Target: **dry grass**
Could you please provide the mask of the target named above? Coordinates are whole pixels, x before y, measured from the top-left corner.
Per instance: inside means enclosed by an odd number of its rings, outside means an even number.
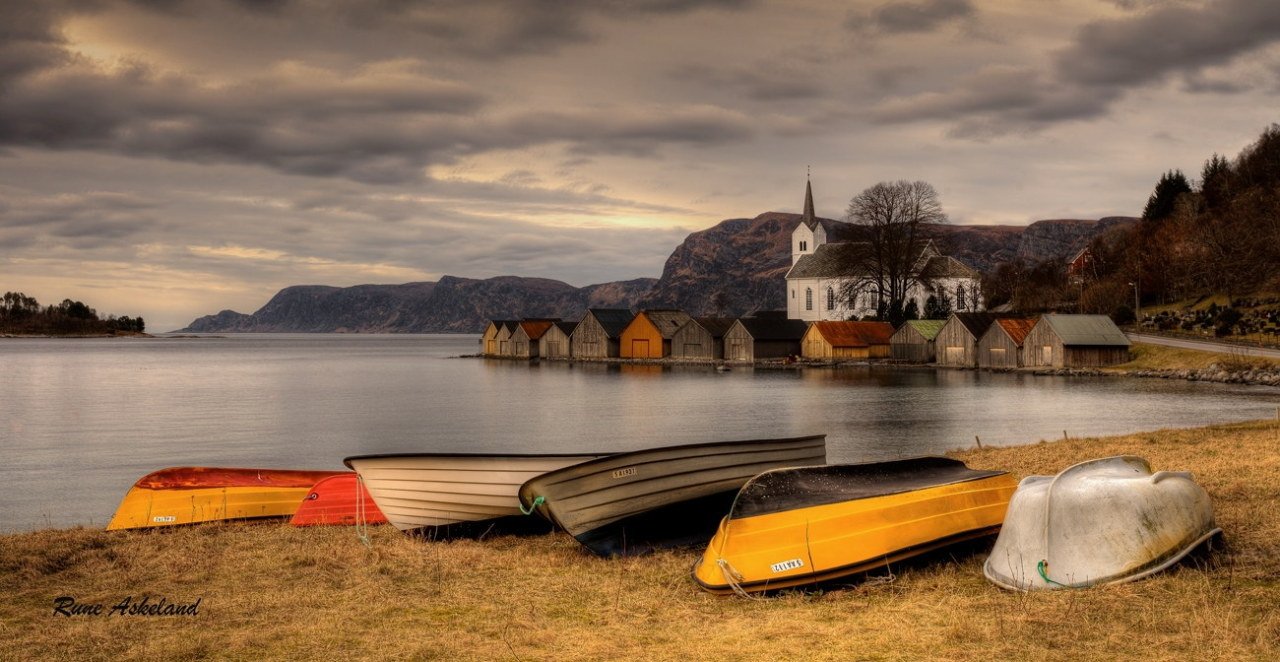
[[[1250,356],[1238,351],[1222,352],[1210,352],[1143,343],[1134,343],[1131,347],[1133,358],[1130,362],[1114,366],[1108,370],[1128,371],[1147,370],[1201,370],[1215,364],[1221,367],[1235,371],[1244,371],[1252,368],[1271,369],[1280,367],[1280,360],[1263,357]]]
[[[1052,473],[1083,459],[1125,453],[1143,455],[1158,469],[1191,469],[1212,496],[1228,545],[1200,566],[1186,566],[1137,583],[1088,590],[1024,595],[999,590],[981,577],[982,554],[944,555],[893,568],[896,581],[789,593],[763,600],[715,597],[698,590],[687,576],[694,552],[664,553],[638,559],[604,560],[589,556],[565,535],[437,543],[416,542],[382,526],[367,549],[350,529],[293,529],[283,526],[205,526],[161,532],[113,533],[85,529],[55,530],[0,536],[0,659],[149,658],[340,658],[582,660],[629,658],[667,660],[869,659],[873,660],[1278,659],[1280,651],[1280,515],[1275,506],[1280,473],[1280,427],[1267,422],[959,452],[957,456],[980,468],[1005,468],[1017,474]],[[106,604],[143,593],[181,601],[204,598],[197,617],[54,617],[51,602],[60,594]]]

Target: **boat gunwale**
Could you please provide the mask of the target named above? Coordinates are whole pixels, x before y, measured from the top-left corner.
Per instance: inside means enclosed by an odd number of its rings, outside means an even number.
[[[550,453],[474,453],[462,452],[458,453],[442,452],[414,452],[392,453],[378,453],[348,456],[343,459],[343,464],[354,471],[356,469],[350,462],[360,460],[402,458],[511,458],[528,459],[588,457],[592,460],[599,459],[603,456],[618,454],[614,452]]]
[[[275,469],[261,468],[194,466],[178,466],[163,468],[147,473],[132,484],[130,489],[158,491],[232,488],[257,488],[277,489],[312,488],[317,483],[328,478],[353,473],[348,471],[338,470]],[[184,474],[188,479],[180,484],[167,477],[161,480],[153,478],[160,474]],[[274,478],[283,478],[291,474],[298,481],[272,482]],[[245,479],[241,482],[224,480],[228,477]],[[263,480],[263,473],[268,474],[268,480]],[[219,476],[223,480],[211,480]]]

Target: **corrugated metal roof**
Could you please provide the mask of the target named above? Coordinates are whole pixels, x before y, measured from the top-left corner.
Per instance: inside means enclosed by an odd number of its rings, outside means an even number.
[[[1034,319],[1001,318],[994,322],[1004,330],[1017,347],[1021,347],[1027,335],[1038,321]]]
[[[609,338],[618,338],[626,327],[635,316],[629,309],[615,309],[593,308],[588,310],[588,314],[594,317],[603,328]]]
[[[639,315],[644,315],[657,329],[664,339],[670,339],[679,328],[690,321],[691,317],[683,311],[666,309],[644,310]]]
[[[539,340],[555,322],[544,320],[537,320],[535,321],[523,321],[519,322],[519,327],[523,330],[530,340]]]
[[[1042,318],[1062,341],[1065,346],[1130,346],[1130,341],[1107,315],[1046,314]]]
[[[813,322],[813,328],[829,343],[834,347],[867,347],[873,345],[888,345],[894,330],[892,326],[885,322],[823,321]]]
[[[738,321],[755,341],[770,341],[783,340],[800,341],[807,330],[808,324],[801,320],[769,318],[743,318]]]
[[[946,323],[946,320],[908,320],[905,323],[911,326],[927,340],[933,341]]]

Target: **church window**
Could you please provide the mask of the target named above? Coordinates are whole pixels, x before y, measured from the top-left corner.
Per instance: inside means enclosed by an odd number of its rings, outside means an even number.
[[[805,310],[813,310],[813,292],[811,288],[806,288],[806,295]]]
[[[803,252],[807,250],[807,241],[800,241],[800,251]]]
[[[833,287],[827,287],[827,310],[834,310],[835,306],[835,295]]]
[[[966,300],[966,293],[963,284],[959,284],[956,291],[957,309],[963,311],[967,309]]]

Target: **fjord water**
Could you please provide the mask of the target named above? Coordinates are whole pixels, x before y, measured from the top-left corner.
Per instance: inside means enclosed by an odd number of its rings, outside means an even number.
[[[270,468],[341,469],[344,455],[412,451],[496,452],[617,451],[681,443],[827,433],[830,462],[854,462],[935,453],[975,443],[1006,445],[1056,438],[1188,426],[1274,416],[1278,398],[1274,388],[1139,379],[1044,377],[945,370],[858,367],[717,372],[706,366],[675,367],[515,362],[456,357],[477,351],[477,337],[452,335],[243,335],[221,337],[132,339],[4,339],[0,349],[0,531],[77,525],[104,526],[131,483],[148,472],[170,466],[207,465]]]

